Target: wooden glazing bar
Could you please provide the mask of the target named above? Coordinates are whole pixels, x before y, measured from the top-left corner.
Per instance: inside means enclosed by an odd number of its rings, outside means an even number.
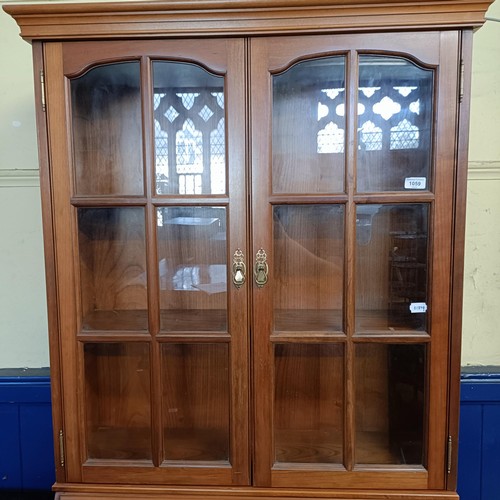
[[[355,447],[355,402],[354,367],[354,348],[352,337],[355,331],[355,299],[356,295],[355,284],[356,219],[356,207],[354,199],[356,177],[357,115],[358,57],[356,51],[352,50],[347,54],[346,83],[346,89],[350,89],[346,96],[346,114],[347,118],[346,131],[346,172],[345,176],[348,195],[348,201],[346,207],[345,242],[345,295],[344,299],[345,317],[345,330],[347,337],[347,341],[345,349],[345,399],[344,450],[344,463],[347,470],[352,471],[355,461],[354,451]]]
[[[374,193],[369,193],[355,194],[353,198],[357,204],[369,204],[376,203],[380,204],[411,203],[429,203],[434,201],[435,197],[433,193],[427,192],[418,192],[412,191],[410,192],[396,192]]]
[[[156,236],[156,227],[157,221],[156,210],[151,201],[154,191],[155,180],[153,175],[154,167],[154,122],[152,114],[153,97],[152,92],[153,87],[151,65],[150,59],[142,56],[141,63],[141,88],[142,110],[144,182],[147,200],[146,211],[146,236],[148,303],[148,319],[149,331],[153,339],[151,343],[151,366],[150,370],[151,390],[151,406],[152,452],[154,465],[158,466],[163,458],[163,443],[162,434],[163,430],[161,404],[161,376],[161,356],[158,344],[154,339],[158,333],[160,327],[159,322],[159,309],[158,292],[159,288],[158,277],[158,266]]]

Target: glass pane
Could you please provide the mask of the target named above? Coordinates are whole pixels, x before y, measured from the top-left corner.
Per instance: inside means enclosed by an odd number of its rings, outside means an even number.
[[[140,67],[139,62],[103,65],[92,69],[80,77],[71,80],[74,167],[75,171],[75,190],[77,195],[140,195],[144,194],[140,76]]]
[[[280,344],[275,346],[275,400],[274,408],[275,458],[276,462],[301,463],[342,463],[343,452],[344,362],[344,346],[339,344]]]
[[[168,344],[162,346],[162,381],[164,436],[164,451],[166,460],[213,461],[229,461],[229,442],[230,438],[229,409],[230,394],[229,390],[229,353],[227,344]]]
[[[344,207],[340,205],[281,205],[274,207],[274,294],[274,328],[278,331],[342,331],[343,284],[344,268]]]
[[[344,188],[345,150],[345,61],[343,56],[310,60],[298,63],[279,75],[273,76],[273,129],[272,184],[274,193],[311,193],[342,192]]]
[[[119,459],[128,460],[151,459],[150,365],[149,345],[145,343],[88,343],[84,347],[86,427],[87,435],[87,455],[89,459]]]
[[[356,285],[356,331],[361,332],[396,333],[401,330],[426,330],[427,326],[428,237],[429,213],[427,204],[401,204],[397,205],[357,205]]]
[[[198,66],[192,64],[172,62],[153,62],[154,86],[155,154],[156,182],[156,194],[180,194],[185,195],[208,194],[222,194],[226,192],[226,168],[224,90],[224,78],[210,73]]]
[[[227,296],[226,211],[225,207],[164,207],[158,209],[157,228],[160,287],[161,329],[165,331],[227,331]]]
[[[420,464],[425,465],[424,448],[426,389],[426,347],[422,345],[404,345],[370,344],[357,344],[355,352],[356,422],[356,463],[373,464]]]
[[[397,191],[430,189],[430,176],[433,111],[433,71],[421,68],[404,58],[362,55],[359,60],[358,126],[357,187],[358,192],[381,191]]]
[[[78,229],[82,310],[82,330],[146,330],[148,326],[147,317],[147,287],[144,213],[143,208],[78,208]]]

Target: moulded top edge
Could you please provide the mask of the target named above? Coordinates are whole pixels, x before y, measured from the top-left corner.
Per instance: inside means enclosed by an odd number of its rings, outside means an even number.
[[[51,3],[5,4],[2,8],[15,19],[21,28],[21,36],[28,40],[170,36],[187,35],[193,36],[218,34],[235,35],[315,31],[357,30],[410,28],[465,27],[475,28],[484,24],[484,15],[493,0],[424,0],[404,2],[400,0],[353,0],[347,1],[333,0],[151,0],[124,2]]]
[[[456,6],[462,10],[486,10],[495,0],[415,0],[411,1],[391,0],[286,0],[151,0],[122,2],[101,2],[97,1],[83,2],[53,2],[49,3],[37,2],[26,2],[6,4],[2,7],[10,14],[76,13],[121,12],[152,11],[195,10],[217,9],[228,10],[275,9],[328,7],[363,8],[390,8],[392,11],[409,7],[421,8],[425,6]]]

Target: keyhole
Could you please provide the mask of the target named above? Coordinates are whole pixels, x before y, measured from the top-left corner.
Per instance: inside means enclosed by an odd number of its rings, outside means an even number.
[[[235,274],[235,278],[234,279],[236,283],[242,283],[243,281],[243,274],[241,270],[239,269],[238,269]]]

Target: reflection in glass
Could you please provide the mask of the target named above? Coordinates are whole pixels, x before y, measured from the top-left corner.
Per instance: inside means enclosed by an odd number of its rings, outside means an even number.
[[[342,322],[344,251],[344,207],[340,205],[279,205],[274,207],[274,260],[273,271],[274,328],[278,331],[324,331],[329,332],[342,331]]]
[[[84,345],[85,388],[85,404],[87,432],[87,455],[89,459],[116,459],[129,460],[152,459],[151,446],[150,373],[149,345],[145,343],[91,343]]]
[[[222,207],[188,207],[163,207],[157,209],[158,264],[160,287],[161,329],[165,331],[227,331],[227,266],[226,243],[226,210]]]
[[[144,212],[142,208],[78,208],[78,237],[79,245],[82,318],[82,330],[147,330],[147,286]]]
[[[357,176],[357,192],[378,191],[397,191],[419,189],[429,189],[429,182],[431,161],[433,90],[433,71],[422,68],[404,58],[363,55],[359,57],[359,86]],[[418,178],[418,183],[410,181]]]
[[[90,70],[80,77],[71,80],[71,87],[75,191],[77,195],[140,195],[144,193],[143,180],[140,72],[139,62],[102,65]]]
[[[274,414],[275,440],[275,462],[302,463],[342,463],[343,452],[344,358],[343,344],[278,344],[275,348],[275,391]]]
[[[272,183],[274,193],[307,193],[340,192],[344,191],[345,97],[345,61],[343,56],[337,56],[304,61],[296,64],[284,72],[273,76],[273,99],[272,146],[273,150]]]
[[[412,330],[425,331],[427,326],[428,226],[429,212],[427,204],[400,204],[396,205],[357,205],[356,288],[356,332],[395,333],[402,330]]]
[[[164,444],[165,460],[214,461],[229,461],[229,359],[228,344],[168,344],[162,346],[162,384],[163,406]]]
[[[395,345],[397,344],[356,344],[355,355],[356,419],[356,446],[355,455],[357,464],[398,464],[425,465],[424,448],[426,389],[426,347],[421,344]]]
[[[224,78],[209,73],[204,69],[194,64],[158,61],[153,63],[154,87],[156,194],[180,194],[184,195],[205,194],[223,194],[226,190],[225,116],[224,105]]]

